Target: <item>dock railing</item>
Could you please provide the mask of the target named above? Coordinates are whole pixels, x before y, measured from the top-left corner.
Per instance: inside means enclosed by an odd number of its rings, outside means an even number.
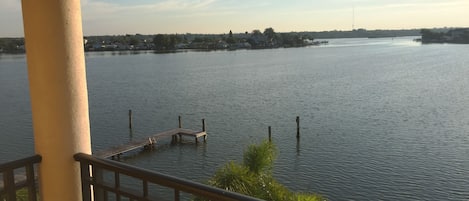
[[[14,161],[2,164],[0,164],[0,171],[2,178],[3,182],[0,186],[0,200],[15,201],[17,200],[17,192],[21,189],[27,189],[27,201],[37,201],[37,190],[35,171],[35,165],[41,162],[42,158],[38,155],[33,156]]]
[[[250,201],[261,201],[259,199],[233,192],[220,189],[191,181],[129,165],[115,161],[86,154],[79,153],[74,156],[75,160],[80,162],[82,181],[83,201],[91,201],[93,196],[96,201],[105,200],[136,200],[140,201],[159,200],[151,196],[149,191],[156,190],[152,188],[165,188],[173,191],[172,200],[177,201],[181,200],[181,192],[194,195],[193,196],[215,201],[237,201],[241,200]],[[131,187],[124,185],[121,178],[129,179],[138,183],[131,186]],[[167,195],[156,196],[160,196],[165,197],[164,200],[168,200]],[[151,185],[152,189],[148,189]]]

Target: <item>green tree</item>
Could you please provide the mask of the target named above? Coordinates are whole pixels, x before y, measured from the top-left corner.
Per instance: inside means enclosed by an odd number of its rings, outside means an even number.
[[[250,172],[257,174],[266,173],[271,174],[272,166],[273,168],[273,163],[276,158],[277,154],[276,148],[273,143],[264,142],[259,145],[250,145],[244,153],[243,158],[243,165],[248,168]]]
[[[3,49],[5,47],[6,41],[5,39],[0,38],[0,49]]]
[[[235,38],[234,39],[233,34],[231,30],[230,30],[228,38],[226,40],[227,43],[230,44],[235,44],[237,42]]]
[[[283,47],[300,47],[305,45],[302,37],[296,33],[281,33],[280,35]]]
[[[158,34],[153,38],[153,42],[155,46],[156,50],[173,50],[178,42],[179,40],[177,36],[175,35],[168,35]]]
[[[216,187],[244,194],[266,200],[279,201],[319,201],[324,199],[319,195],[308,193],[298,193],[292,192],[274,179],[272,171],[274,161],[277,155],[277,151],[275,145],[267,141],[265,141],[258,145],[250,145],[245,152],[243,156],[243,163],[239,164],[232,161],[228,162],[225,166],[218,170],[213,177],[209,180],[209,184]],[[204,199],[196,198],[196,200],[202,200]]]
[[[256,37],[261,36],[262,36],[262,34],[260,30],[256,29],[252,31],[252,35]]]
[[[166,49],[175,49],[175,47],[180,41],[178,36],[173,34],[169,35],[169,41],[166,47]]]
[[[236,39],[232,37],[230,37],[226,39],[226,41],[228,44],[232,44],[236,43]]]
[[[264,32],[263,31],[264,36],[266,36],[268,40],[272,41],[274,38],[276,34],[273,28],[269,27],[271,28],[266,28]]]
[[[428,29],[422,29],[420,33],[421,33],[422,37],[422,42],[425,43],[440,42],[444,42],[444,35],[446,34],[438,32],[434,32]]]
[[[133,36],[129,37],[129,41],[128,44],[130,45],[134,45],[135,46],[140,44],[140,40],[136,37]]]

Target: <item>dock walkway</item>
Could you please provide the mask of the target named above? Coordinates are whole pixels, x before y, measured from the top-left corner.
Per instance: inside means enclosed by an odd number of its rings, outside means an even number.
[[[160,139],[165,138],[171,137],[173,142],[181,141],[183,136],[194,137],[196,143],[198,143],[198,138],[203,137],[205,143],[207,136],[206,131],[194,131],[189,129],[178,128],[174,129],[155,134],[145,138],[138,140],[134,140],[129,142],[125,144],[119,145],[105,150],[99,151],[92,155],[100,157],[107,158],[121,155],[122,154],[136,149],[150,147],[155,145]]]

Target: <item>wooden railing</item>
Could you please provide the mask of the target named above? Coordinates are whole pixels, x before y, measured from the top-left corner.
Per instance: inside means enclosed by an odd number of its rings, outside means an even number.
[[[96,201],[105,200],[122,200],[120,199],[131,200],[145,201],[154,200],[173,200],[177,201],[184,199],[204,198],[205,200],[228,201],[242,200],[251,201],[260,201],[259,199],[228,191],[216,188],[206,185],[175,177],[125,164],[111,160],[80,153],[74,156],[75,160],[80,161],[81,170],[83,198],[84,201],[91,201],[93,196]],[[174,192],[169,195],[153,195],[154,191],[160,190],[163,188]],[[189,198],[181,196],[181,193],[188,194],[192,194]],[[125,184],[124,180],[132,180],[131,184]],[[167,197],[173,197],[172,199]]]
[[[17,200],[17,191],[24,188],[27,192],[21,192],[27,195],[27,200],[32,201],[36,201],[37,199],[36,183],[35,170],[34,171],[35,164],[40,163],[42,158],[38,155],[33,156],[3,164],[0,164],[0,172],[3,178],[3,185],[0,185],[0,200],[13,201]],[[16,171],[20,171],[19,175]]]

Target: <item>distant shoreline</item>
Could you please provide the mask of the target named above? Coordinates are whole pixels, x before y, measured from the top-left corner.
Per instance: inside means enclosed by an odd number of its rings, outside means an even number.
[[[255,30],[251,33],[239,33],[221,34],[193,34],[189,33],[183,34],[171,34],[143,35],[139,34],[133,35],[116,35],[84,36],[85,52],[90,52],[113,51],[117,52],[134,51],[152,51],[155,53],[173,53],[191,51],[237,50],[242,49],[268,49],[279,48],[302,47],[313,45],[323,45],[328,43],[323,39],[356,38],[377,38],[400,37],[410,37],[408,36],[422,37],[418,42],[427,43],[461,43],[462,40],[452,40],[438,38],[434,35],[430,37],[423,37],[422,36],[422,30],[428,30],[433,33],[449,33],[453,30],[460,30],[464,28],[457,29],[447,28],[435,28],[431,29],[410,29],[388,30],[372,30],[358,29],[346,31],[335,30],[333,31],[308,32],[289,32],[277,33],[270,39],[265,36],[253,36]],[[0,38],[0,54],[25,54],[24,38]],[[158,47],[154,39],[159,35],[166,37],[177,37],[178,43],[173,44],[170,48],[164,47],[165,48]],[[297,40],[292,42],[283,44],[279,44],[275,42],[277,36],[289,37],[290,40]],[[230,42],[229,39],[236,40]],[[301,40],[304,42],[297,42]]]
[[[259,31],[262,34],[259,30],[254,30],[252,33],[234,33],[210,34],[193,34],[189,33],[183,34],[158,34],[144,35],[140,34],[130,35],[110,35],[88,36],[84,36],[85,51],[97,51],[110,50],[114,51],[125,50],[157,50],[162,48],[154,47],[153,39],[158,35],[183,37],[184,42],[187,46],[196,39],[202,39],[202,42],[208,42],[204,39],[212,39],[223,40],[229,44],[229,47],[225,44],[215,44],[222,46],[213,48],[213,44],[197,44],[189,49],[258,49],[285,47],[299,47],[308,45],[310,44],[300,44],[294,41],[287,44],[275,44],[263,38],[258,37],[254,37],[254,43],[250,43],[251,47],[244,43],[253,38],[252,35],[255,31]],[[416,36],[420,36],[420,29],[381,30],[375,30],[355,29],[357,30],[343,31],[338,30],[314,32],[310,31],[298,32],[290,32],[274,33],[277,35],[298,37],[312,41],[320,39],[347,38],[374,38],[389,37]],[[16,54],[25,52],[24,38],[20,37],[14,38],[0,38],[0,53],[5,53]],[[232,41],[227,41],[230,36],[238,40],[235,48]],[[170,49],[184,49],[186,48],[175,47]],[[94,43],[90,45],[85,43],[88,41]],[[169,50],[165,47],[164,51]],[[205,48],[200,47],[205,45]],[[296,40],[291,38],[289,40]],[[100,44],[97,44],[99,40]],[[261,42],[261,44],[256,43]]]

